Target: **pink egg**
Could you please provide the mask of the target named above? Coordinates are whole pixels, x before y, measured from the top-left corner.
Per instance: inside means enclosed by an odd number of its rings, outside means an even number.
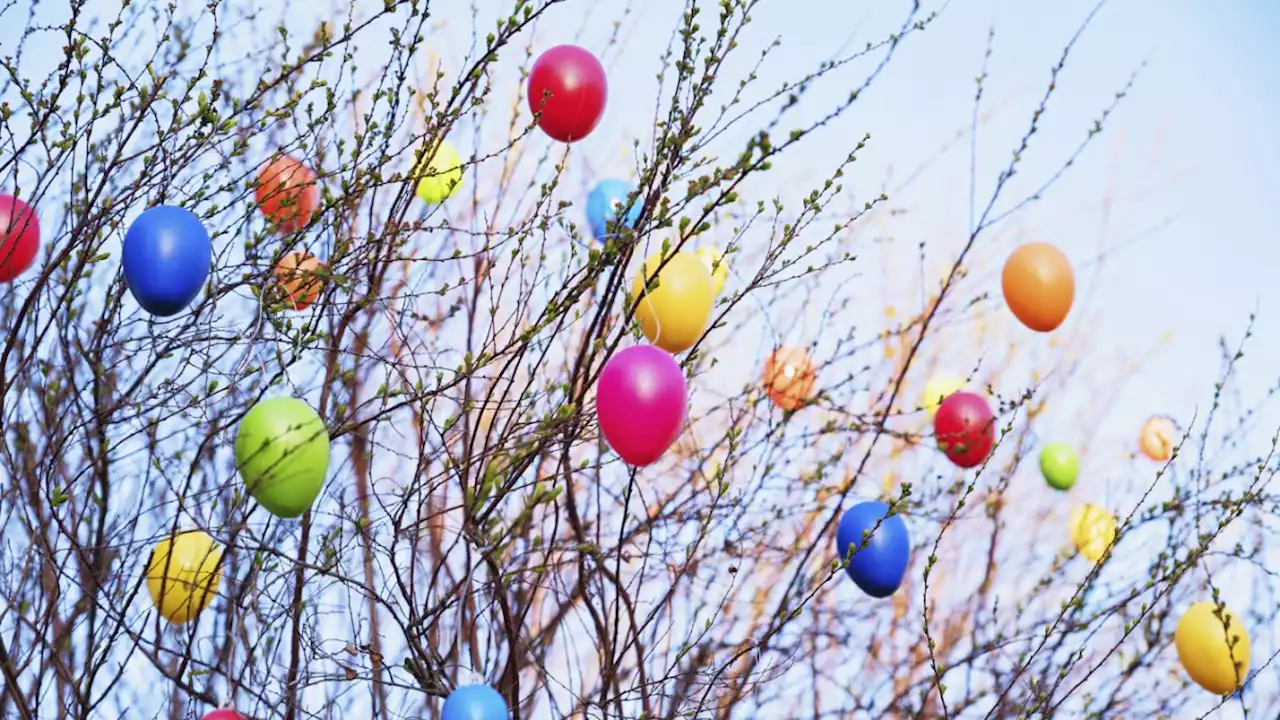
[[[601,432],[611,449],[632,466],[645,466],[657,461],[678,438],[685,420],[688,401],[686,384],[682,370],[672,355],[652,345],[638,345],[620,351],[608,360],[599,377],[597,386],[596,413]]]

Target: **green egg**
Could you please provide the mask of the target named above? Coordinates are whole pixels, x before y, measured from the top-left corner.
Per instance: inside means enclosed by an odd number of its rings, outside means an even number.
[[[245,415],[238,430],[235,443],[235,457],[238,470],[250,495],[269,512],[281,518],[296,518],[309,509],[321,491],[327,474],[330,451],[330,440],[327,429],[319,415],[303,401],[289,397],[278,397],[261,401]]]
[[[1046,482],[1052,487],[1061,491],[1069,490],[1076,482],[1079,471],[1079,457],[1075,450],[1067,444],[1062,442],[1055,442],[1044,447],[1041,451],[1039,458],[1040,469]]]

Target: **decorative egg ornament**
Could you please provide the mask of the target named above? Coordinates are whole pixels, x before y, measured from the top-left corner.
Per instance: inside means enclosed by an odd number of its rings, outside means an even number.
[[[612,224],[615,230],[619,226],[634,230],[643,209],[643,199],[638,197],[628,208],[627,204],[629,196],[635,189],[632,184],[618,179],[606,179],[599,182],[588,195],[586,205],[586,213],[589,227],[593,237],[598,242],[603,242],[607,239],[620,236],[620,232],[610,232]],[[623,219],[618,216],[624,209],[628,211]]]
[[[934,418],[934,430],[939,449],[958,467],[969,469],[982,464],[992,452],[996,436],[994,415],[985,398],[973,392],[961,391],[950,395],[940,404]]]
[[[919,405],[926,410],[931,421],[935,416],[938,408],[947,397],[963,389],[966,383],[965,379],[951,375],[939,375],[930,379],[922,392]]]
[[[1056,490],[1065,491],[1070,489],[1076,482],[1079,471],[1079,456],[1071,446],[1062,442],[1056,442],[1045,446],[1041,451],[1039,457],[1039,465],[1045,481]]]
[[[1006,303],[1017,319],[1029,329],[1039,332],[1049,332],[1058,328],[1065,320],[1073,304],[1075,286],[1073,269],[1069,260],[1059,249],[1048,243],[1034,242],[1021,245],[1007,259],[1002,272],[1002,288]]]
[[[231,709],[218,709],[206,714],[202,720],[244,720],[244,716]]]
[[[162,617],[174,624],[184,624],[196,618],[210,603],[214,597],[221,579],[221,549],[211,536],[201,531],[181,531],[159,542],[154,549],[147,566],[146,579],[149,595]]]
[[[719,296],[727,280],[729,270],[727,262],[718,248],[709,245],[697,248],[695,254],[703,263],[711,274],[713,282],[713,296]]]
[[[279,297],[295,310],[303,310],[315,303],[318,299],[324,287],[324,277],[318,273],[324,270],[325,266],[311,253],[296,251],[284,255],[274,269]]]
[[[808,352],[801,348],[786,347],[775,350],[766,361],[762,379],[765,390],[772,402],[782,410],[795,410],[805,405],[811,399],[816,379],[816,370]]]
[[[644,335],[650,342],[671,353],[683,352],[693,346],[707,328],[711,315],[713,299],[713,287],[711,275],[701,261],[690,253],[679,251],[670,256],[664,265],[661,251],[647,258],[632,287],[632,298],[638,298],[635,315]],[[656,286],[646,292],[646,286],[656,274]]]
[[[310,222],[319,204],[320,194],[315,173],[298,159],[288,155],[281,155],[263,166],[258,173],[254,199],[274,230],[286,234],[291,234],[307,226]]]
[[[236,465],[250,495],[272,514],[282,518],[296,518],[308,510],[321,491],[327,473],[330,456],[330,440],[327,429],[319,415],[303,401],[289,397],[277,397],[260,401],[248,412],[240,423],[235,442]]]
[[[1229,609],[1211,602],[1199,602],[1190,606],[1180,619],[1175,632],[1175,644],[1180,662],[1192,680],[1206,690],[1218,695],[1224,695],[1235,691],[1243,685],[1250,670],[1251,643],[1246,629],[1237,616]]]
[[[1140,450],[1150,459],[1159,462],[1167,462],[1172,458],[1173,450],[1177,434],[1176,428],[1171,420],[1165,417],[1151,417],[1144,425],[1140,433],[1139,444]]]
[[[570,143],[583,139],[593,131],[603,116],[608,94],[606,73],[599,60],[590,52],[575,45],[560,45],[545,51],[535,62],[530,72],[527,92],[530,112],[539,114],[538,125],[549,137],[561,142]]]
[[[476,684],[460,686],[450,693],[444,704],[441,716],[442,720],[507,720],[510,712],[505,700],[500,693],[489,685]]]
[[[457,192],[462,183],[463,173],[462,160],[455,146],[447,140],[441,140],[430,159],[424,162],[420,160],[415,170],[415,177],[420,177],[416,186],[416,194],[425,204],[434,205],[442,203]]]
[[[11,195],[0,193],[0,282],[11,282],[31,267],[38,252],[40,241],[39,219],[33,208],[23,201]]]
[[[1117,535],[1117,520],[1114,514],[1101,507],[1091,504],[1084,504],[1074,508],[1069,515],[1068,523],[1073,542],[1078,552],[1092,562],[1098,562]]]
[[[131,224],[123,241],[122,264],[129,290],[140,306],[150,314],[162,317],[175,315],[185,309],[198,294],[207,280],[212,264],[212,249],[209,235],[199,218],[190,211],[176,206],[160,205],[144,211]]]
[[[904,580],[910,559],[910,537],[902,515],[889,515],[890,507],[883,502],[862,502],[845,511],[837,529],[837,554],[842,563],[847,560],[846,572],[861,590],[872,597],[885,598],[896,592]],[[863,539],[869,531],[870,537]]]
[[[688,402],[686,382],[680,366],[669,353],[650,345],[638,345],[616,352],[606,363],[598,379],[596,394],[596,414],[601,431],[609,447],[625,461],[634,466],[645,466],[657,461],[678,438],[684,426]]]

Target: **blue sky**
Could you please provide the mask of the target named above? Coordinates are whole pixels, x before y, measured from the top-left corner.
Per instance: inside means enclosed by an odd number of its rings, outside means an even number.
[[[1100,138],[1046,199],[998,226],[976,252],[978,267],[988,271],[964,291],[998,278],[999,263],[1015,243],[1036,238],[1056,243],[1077,263],[1080,286],[1097,288],[1063,330],[1085,334],[1105,378],[1124,373],[1122,365],[1173,332],[1170,340],[1129,384],[1109,416],[1088,432],[1096,437],[1075,497],[1119,503],[1132,488],[1111,480],[1150,469],[1125,459],[1141,421],[1153,413],[1170,413],[1184,420],[1208,401],[1218,368],[1216,340],[1223,333],[1236,340],[1255,307],[1262,315],[1241,383],[1254,393],[1272,384],[1277,372],[1265,362],[1275,356],[1280,333],[1280,293],[1270,271],[1280,263],[1274,229],[1280,224],[1280,142],[1275,135],[1280,123],[1280,3],[1251,0],[1230,3],[1186,0],[1113,0],[1100,13],[1069,61],[1041,131],[1011,192],[1025,191],[1053,170],[1141,61],[1148,64]],[[1020,135],[1065,42],[1094,3],[1090,0],[955,0],[931,29],[904,42],[898,56],[859,106],[840,122],[808,138],[752,189],[760,198],[782,193],[794,205],[825,172],[867,131],[874,138],[845,185],[856,198],[877,192],[888,172],[897,183],[967,123],[988,26],[997,31],[987,92],[988,104],[1008,103],[980,130],[977,193],[981,200]],[[587,188],[595,176],[626,176],[634,166],[629,140],[651,133],[657,57],[682,5],[675,0],[597,0],[554,9],[536,31],[536,48],[574,41],[598,51],[622,7],[632,9],[621,34],[624,44],[601,53],[610,72],[610,100],[601,126],[571,154],[569,187]],[[964,147],[941,158],[923,180],[890,199],[912,211],[892,227],[898,243],[873,252],[854,272],[867,274],[855,294],[866,301],[866,320],[874,323],[886,300],[906,310],[938,282],[938,270],[962,245],[967,224],[968,158]],[[758,49],[779,35],[784,43],[760,75],[764,89],[806,72],[841,48],[878,40],[899,21],[903,3],[805,0],[803,12],[785,0],[766,0],[743,44]],[[469,0],[431,3],[451,24],[428,43],[455,72],[469,39]],[[864,76],[865,62],[824,80],[798,115],[820,113]],[[876,275],[874,263],[908,260],[920,238],[929,240],[924,287],[911,284],[912,273]],[[773,325],[790,329],[789,341],[804,341],[819,331],[812,316],[789,324],[792,307],[767,309]],[[736,385],[759,374],[754,355],[721,367],[725,384]],[[1044,436],[1073,439],[1075,415],[1067,411],[1044,418]],[[973,348],[933,352],[962,372],[977,358]],[[292,7],[287,22],[308,35],[314,20]],[[1275,643],[1254,632],[1255,659],[1273,651]],[[1004,330],[1047,353],[1048,339],[1019,337],[1017,327]],[[1110,190],[1115,199],[1104,225],[1102,198]],[[498,95],[508,94],[513,77],[499,78]],[[735,79],[747,71],[739,62],[724,74]],[[13,30],[0,28],[0,47],[7,47]],[[760,348],[777,340],[761,329]],[[538,151],[546,141],[537,135],[527,141]],[[1106,249],[1105,265],[1091,261]]]

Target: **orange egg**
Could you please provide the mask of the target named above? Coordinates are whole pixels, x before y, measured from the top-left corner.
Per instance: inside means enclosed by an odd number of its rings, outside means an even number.
[[[319,203],[319,190],[314,172],[292,156],[283,155],[262,167],[258,174],[255,196],[261,210],[275,229],[286,234],[292,234],[308,224]]]
[[[763,374],[763,385],[773,403],[780,408],[786,410],[794,410],[804,405],[811,397],[816,379],[816,372],[808,352],[800,348],[779,348],[767,358]]]
[[[296,310],[306,309],[318,299],[324,284],[324,278],[316,273],[326,268],[317,257],[310,253],[295,251],[287,254],[278,262],[274,271],[281,299],[288,303]]]
[[[1153,417],[1146,422],[1141,431],[1139,443],[1141,451],[1150,459],[1160,462],[1166,462],[1171,458],[1176,435],[1176,429],[1170,419],[1163,417]]]
[[[1002,272],[1002,288],[1006,304],[1018,320],[1032,331],[1045,332],[1055,330],[1064,322],[1073,304],[1075,286],[1073,269],[1067,257],[1053,245],[1041,242],[1031,242],[1018,247],[1007,259]]]

